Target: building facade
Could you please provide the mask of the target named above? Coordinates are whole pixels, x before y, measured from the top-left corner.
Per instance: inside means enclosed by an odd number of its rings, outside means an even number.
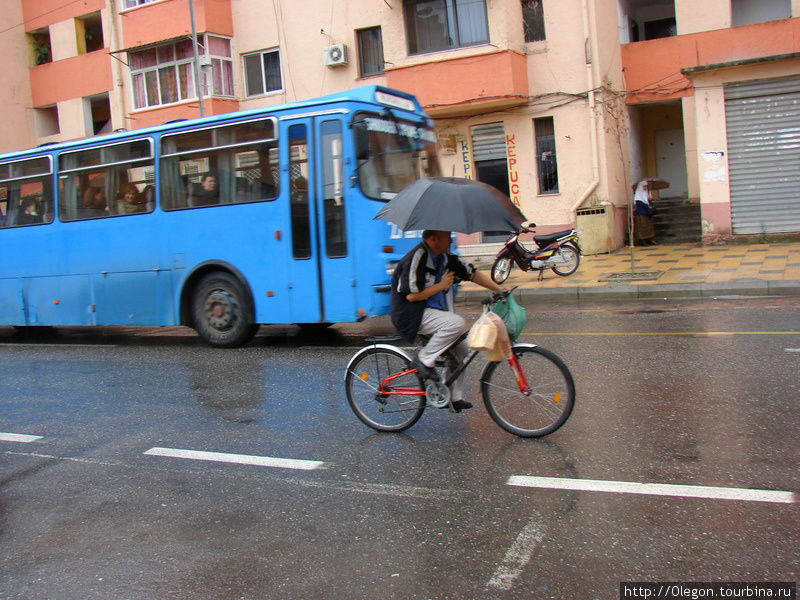
[[[611,251],[626,242],[632,185],[650,176],[670,182],[660,196],[674,199],[663,212],[688,210],[689,222],[677,225],[701,239],[740,234],[800,232],[800,198],[792,185],[800,169],[800,0],[511,0],[238,0],[0,0],[7,22],[0,36],[6,94],[1,99],[0,152],[180,119],[304,99],[368,83],[385,85],[415,94],[435,121],[443,174],[484,180],[507,192],[542,234],[579,224],[587,252]],[[499,232],[463,236],[462,247],[488,253],[504,237]]]

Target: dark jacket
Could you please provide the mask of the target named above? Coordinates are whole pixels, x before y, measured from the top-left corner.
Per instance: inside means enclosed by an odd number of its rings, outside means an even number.
[[[400,261],[395,269],[392,279],[391,299],[390,310],[392,322],[400,334],[409,342],[414,342],[427,304],[427,300],[412,302],[408,301],[406,296],[411,293],[416,293],[421,291],[432,284],[435,273],[429,263],[430,252],[424,243],[420,243],[405,255]],[[456,282],[464,280],[471,280],[475,269],[470,265],[466,265],[455,255],[448,252],[446,268],[455,274]]]

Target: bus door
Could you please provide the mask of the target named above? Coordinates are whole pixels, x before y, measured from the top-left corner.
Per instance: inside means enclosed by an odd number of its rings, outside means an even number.
[[[348,257],[345,223],[343,134],[344,126],[339,113],[305,118],[290,118],[282,121],[282,138],[288,140],[288,185],[290,200],[290,266],[289,287],[291,302],[291,321],[300,323],[350,321],[355,317],[355,293],[351,261]]]

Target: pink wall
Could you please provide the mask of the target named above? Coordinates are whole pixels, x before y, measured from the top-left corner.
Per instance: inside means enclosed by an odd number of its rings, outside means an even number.
[[[105,0],[82,0],[78,2],[64,2],[64,0],[22,0],[22,6],[25,25],[25,31],[32,31],[61,21],[99,11],[105,7]]]
[[[36,66],[30,68],[31,99],[34,107],[48,106],[60,101],[83,97],[108,91],[113,88],[112,74],[108,54],[104,51],[98,51]]]
[[[513,51],[500,51],[487,54],[469,56],[390,69],[386,71],[387,86],[414,94],[430,115],[445,116],[451,110],[461,114],[474,108],[476,112],[527,103],[529,93],[526,60],[524,55]]]
[[[140,46],[191,34],[191,20],[188,0],[168,0],[168,1],[145,5],[121,14],[123,42],[127,48]],[[206,31],[231,36],[233,35],[233,25],[230,0],[194,0],[195,28],[198,33]]]

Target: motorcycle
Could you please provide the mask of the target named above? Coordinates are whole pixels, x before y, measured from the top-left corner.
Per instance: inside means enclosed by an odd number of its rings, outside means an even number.
[[[534,235],[535,249],[528,249],[519,242],[519,235],[526,233],[533,233],[534,223],[527,222],[522,224],[522,228],[510,234],[503,247],[497,254],[491,270],[491,278],[495,283],[502,284],[508,277],[515,262],[522,271],[539,270],[538,280],[542,280],[544,269],[552,269],[558,276],[568,276],[574,273],[579,267],[581,250],[578,244],[578,235],[581,230],[575,229],[565,230],[546,235]]]

